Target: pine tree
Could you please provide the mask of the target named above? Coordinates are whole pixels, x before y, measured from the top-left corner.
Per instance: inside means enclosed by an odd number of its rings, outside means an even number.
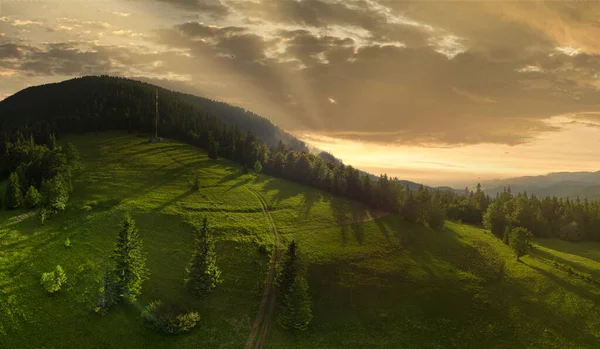
[[[30,186],[28,190],[24,199],[24,201],[25,205],[29,208],[34,208],[38,206],[41,202],[42,200],[42,196],[34,186]]]
[[[185,280],[185,286],[191,293],[199,297],[203,297],[210,293],[221,281],[221,272],[216,264],[216,255],[213,242],[209,235],[208,219],[204,216],[203,225],[196,237],[195,242],[196,246],[187,272],[187,277]]]
[[[20,185],[20,180],[18,175],[16,172],[12,172],[9,177],[9,181],[6,189],[5,196],[5,206],[10,209],[17,209],[23,205],[24,200],[22,192]]]
[[[288,246],[287,250],[284,257],[283,261],[282,261],[277,275],[276,282],[278,293],[283,295],[287,294],[298,272],[297,251],[297,247],[295,241],[292,241]]]
[[[135,226],[135,221],[127,214],[123,221],[121,230],[118,234],[112,258],[115,263],[115,269],[114,269],[116,289],[119,295],[131,301],[135,301],[136,297],[140,295],[142,290],[142,284],[148,277],[149,273],[146,267],[146,257],[142,250],[143,243],[139,236],[139,232]]]
[[[281,326],[287,329],[295,329],[302,330],[306,329],[312,318],[311,303],[310,297],[308,291],[308,284],[301,271],[297,253],[297,246],[294,240],[289,245],[279,270],[276,281],[277,293],[279,310],[278,321]]]
[[[256,174],[260,174],[258,173],[262,172],[262,167],[261,163],[257,160],[254,165],[254,171]]]
[[[215,141],[213,135],[209,133],[208,152],[208,157],[211,159],[216,160],[219,156],[219,142]]]
[[[278,318],[278,323],[283,327],[287,329],[306,330],[312,319],[311,300],[308,290],[309,288],[307,281],[302,275],[297,275],[290,286],[289,290],[282,298]]]

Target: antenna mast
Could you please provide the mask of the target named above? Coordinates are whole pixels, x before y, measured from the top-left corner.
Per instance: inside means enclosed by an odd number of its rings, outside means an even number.
[[[158,138],[158,102],[158,88],[156,88],[156,104],[155,121],[155,138]]]

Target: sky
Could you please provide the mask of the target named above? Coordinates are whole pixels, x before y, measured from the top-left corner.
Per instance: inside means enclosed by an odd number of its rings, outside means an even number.
[[[108,74],[135,78],[173,89],[228,102],[252,110],[316,147],[331,152],[346,163],[368,171],[434,185],[465,186],[481,180],[564,171],[600,171],[597,150],[600,145],[600,38],[600,2],[439,1],[357,0],[35,0],[0,0],[0,100],[26,87],[86,75]]]

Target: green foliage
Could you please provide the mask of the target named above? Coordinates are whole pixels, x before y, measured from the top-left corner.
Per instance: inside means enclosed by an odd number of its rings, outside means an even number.
[[[532,244],[533,236],[530,231],[526,229],[521,227],[511,229],[509,237],[509,245],[515,252],[518,258],[519,258],[525,255],[530,251]]]
[[[69,237],[68,236],[65,240],[64,245],[66,247],[71,247],[71,241]]]
[[[116,277],[116,273],[112,270],[106,270],[103,277],[101,278],[101,282],[98,291],[98,296],[96,300],[96,305],[93,310],[98,314],[105,315],[109,308],[118,303],[121,299],[118,281]]]
[[[191,186],[192,190],[197,191],[200,189],[200,175],[196,172],[191,173],[191,174],[189,178],[189,182]]]
[[[279,269],[276,277],[275,284],[277,288],[279,294],[283,295],[287,294],[298,273],[299,269],[297,254],[297,246],[294,240],[289,243],[289,244],[281,262],[278,268]]]
[[[218,284],[222,282],[220,269],[216,266],[216,254],[214,250],[214,244],[210,236],[208,221],[204,216],[202,227],[195,239],[195,249],[188,268],[187,269],[187,276],[184,282],[188,291],[198,297],[203,297],[210,293]]]
[[[57,292],[61,289],[62,285],[66,283],[67,279],[66,274],[60,265],[57,265],[54,271],[46,273],[43,273],[41,279],[41,283],[45,290],[49,293],[53,293]]]
[[[258,174],[262,172],[262,167],[261,163],[257,160],[254,164],[253,168],[255,173]]]
[[[212,134],[209,135],[208,152],[208,157],[211,159],[215,160],[219,157],[219,153],[220,147],[219,142],[215,140]]]
[[[48,210],[47,212],[46,208],[42,207],[39,211],[38,213],[38,217],[40,221],[40,224],[43,225],[46,221],[49,215]]]
[[[312,319],[311,300],[308,291],[308,284],[302,272],[297,255],[297,247],[294,240],[288,246],[283,260],[279,269],[275,283],[277,288],[278,308],[278,316],[277,321],[283,328],[299,330],[305,330]]]
[[[16,209],[22,206],[24,202],[23,193],[22,195],[21,186],[18,174],[16,172],[12,172],[9,177],[8,185],[7,185],[5,194],[5,198],[4,202],[6,207],[10,209]]]
[[[41,191],[43,198],[43,206],[51,213],[56,213],[65,209],[71,189],[71,185],[68,179],[62,175],[57,175],[48,180],[43,180],[41,187]]]
[[[141,316],[146,325],[155,329],[160,332],[170,335],[187,332],[194,328],[198,323],[200,319],[200,315],[196,312],[181,312],[170,306],[166,306],[159,300],[150,302],[150,303],[143,312]]]
[[[425,219],[429,226],[434,229],[439,229],[444,226],[445,218],[445,211],[443,207],[440,203],[436,201],[432,201],[429,206],[427,210],[426,217]]]
[[[483,217],[483,223],[486,228],[491,230],[491,232],[499,238],[503,236],[505,230],[508,225],[508,220],[505,213],[502,203],[498,201],[494,201],[488,208]]]
[[[143,250],[143,242],[139,236],[139,232],[135,225],[135,221],[127,214],[122,221],[121,228],[117,236],[112,258],[115,265],[114,273],[115,277],[116,290],[121,297],[133,302],[142,293],[142,283],[149,277],[149,272],[146,266],[146,256]]]
[[[277,320],[280,325],[285,329],[306,330],[313,317],[311,307],[311,300],[306,279],[301,275],[297,275],[293,281],[287,293],[283,295],[280,304]]]
[[[24,200],[25,204],[28,208],[35,208],[40,204],[42,200],[42,196],[34,186],[30,186],[27,192]]]

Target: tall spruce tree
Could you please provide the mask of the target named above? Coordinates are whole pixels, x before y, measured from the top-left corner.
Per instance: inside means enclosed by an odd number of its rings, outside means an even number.
[[[297,274],[286,294],[282,295],[277,322],[283,327],[287,329],[306,330],[313,317],[311,306],[311,299],[308,291],[309,287],[305,277],[301,274]]]
[[[121,229],[118,234],[112,258],[115,264],[114,275],[115,273],[115,285],[117,293],[123,298],[133,301],[141,294],[142,288],[142,283],[148,278],[149,272],[146,266],[146,256],[143,250],[143,243],[140,238],[138,229],[135,226],[135,221],[127,214],[122,222]]]
[[[292,241],[288,246],[284,257],[279,268],[276,280],[276,285],[278,293],[282,295],[287,294],[298,273],[298,265],[297,256],[296,252],[297,248],[295,241]]]
[[[203,225],[195,238],[195,249],[187,271],[187,277],[185,280],[185,286],[191,293],[199,297],[203,297],[210,293],[221,281],[221,272],[216,263],[216,254],[214,250],[214,244],[209,234],[208,220],[204,216]]]
[[[276,281],[278,305],[278,322],[283,328],[290,329],[305,330],[312,319],[311,300],[308,291],[308,284],[303,274],[297,254],[297,244],[293,240],[288,246],[283,260],[279,269]]]
[[[10,209],[14,209],[18,208],[22,206],[24,202],[24,200],[21,188],[19,176],[16,172],[12,172],[9,177],[9,179],[5,194],[5,203],[6,207]]]

